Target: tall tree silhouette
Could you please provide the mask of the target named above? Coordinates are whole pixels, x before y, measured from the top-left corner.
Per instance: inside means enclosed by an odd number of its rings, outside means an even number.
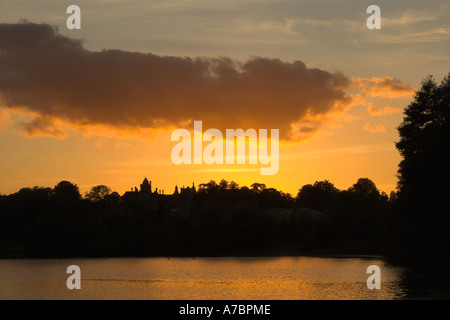
[[[259,193],[266,189],[267,188],[265,184],[261,183],[256,183],[256,182],[251,185],[251,188],[254,192]]]
[[[338,194],[339,190],[334,185],[334,184],[327,180],[322,181],[315,181],[314,185],[308,184],[303,186],[299,191],[297,197],[297,205],[299,206],[326,212],[330,204],[334,197]]]
[[[398,128],[400,139],[395,145],[403,158],[399,165],[398,176],[398,184],[399,190],[398,197],[401,214],[396,224],[401,224],[401,234],[402,238],[398,244],[402,252],[408,259],[425,260],[431,258],[449,260],[450,244],[449,230],[450,224],[447,198],[450,193],[450,85],[450,73],[439,86],[431,76],[423,80],[421,88],[415,92],[414,100],[405,108],[403,121]]]
[[[359,193],[366,196],[378,196],[381,194],[380,193],[376,186],[374,182],[368,178],[359,178],[357,182],[353,186],[349,188],[349,191],[351,191]]]
[[[111,189],[108,187],[104,185],[99,185],[91,188],[90,192],[86,192],[85,198],[91,201],[96,202],[103,200],[108,197],[111,193]]]
[[[75,184],[70,183],[72,182],[66,181],[61,181],[54,187],[53,192],[53,198],[56,200],[63,201],[63,202],[67,201],[71,202],[72,201],[77,201],[81,199],[81,195],[79,191],[79,187]]]

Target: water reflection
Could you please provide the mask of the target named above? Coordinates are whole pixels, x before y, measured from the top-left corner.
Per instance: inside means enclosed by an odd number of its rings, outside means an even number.
[[[417,298],[446,298],[449,290],[433,291],[416,284],[418,279],[407,269],[388,265],[381,260],[319,258],[306,257],[284,257],[280,258],[184,258],[98,259],[54,260],[0,260],[0,299],[193,299],[227,299],[231,300],[272,299],[292,300],[311,299],[394,299]],[[81,290],[69,291],[66,286],[66,267],[73,264],[80,266],[82,275]],[[380,265],[382,274],[380,290],[369,290],[366,285],[367,276],[366,269],[371,264]]]

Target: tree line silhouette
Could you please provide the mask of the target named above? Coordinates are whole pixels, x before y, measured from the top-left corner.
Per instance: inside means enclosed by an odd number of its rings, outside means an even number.
[[[241,187],[234,181],[209,182],[200,184],[196,190],[188,188],[169,196],[147,193],[131,193],[132,197],[121,196],[104,185],[98,185],[82,196],[77,185],[63,180],[53,188],[24,188],[14,194],[0,196],[0,256],[57,257],[156,256],[247,255],[319,254],[360,254],[383,255],[390,261],[414,264],[449,260],[450,238],[449,234],[450,221],[447,201],[450,177],[449,165],[450,131],[450,74],[438,86],[432,77],[424,79],[412,102],[405,108],[403,121],[398,128],[400,139],[395,145],[403,157],[398,170],[398,190],[389,195],[379,191],[373,181],[362,177],[346,190],[340,190],[327,180],[304,185],[295,197],[260,183]]]
[[[359,180],[348,190],[338,190],[330,181],[320,181],[302,187],[296,198],[260,183],[255,183],[248,187],[240,187],[236,182],[223,180],[199,184],[197,192],[182,192],[178,195],[165,196],[152,194],[143,194],[140,198],[127,199],[103,185],[95,186],[82,197],[77,186],[69,181],[62,181],[53,188],[23,188],[17,193],[1,197],[1,240],[3,252],[7,250],[36,257],[107,256],[148,256],[248,254],[268,254],[328,252],[378,253],[381,249],[379,228],[383,227],[381,218],[387,215],[391,202],[385,193],[380,193],[371,180],[364,178]],[[301,208],[309,208],[306,212]]]

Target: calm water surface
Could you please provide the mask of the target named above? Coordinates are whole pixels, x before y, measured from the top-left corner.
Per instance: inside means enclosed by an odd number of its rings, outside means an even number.
[[[404,284],[404,268],[390,266],[381,260],[320,258],[304,257],[278,257],[274,258],[130,258],[104,259],[24,260],[0,260],[0,299],[159,299],[169,300],[180,299],[224,299],[228,300],[277,299],[289,300],[306,299],[399,299],[411,297],[411,291]],[[370,291],[365,284],[367,279],[366,268],[373,264],[381,267],[381,289]],[[81,269],[81,290],[68,290],[66,284],[67,277],[66,270],[69,265],[78,265]],[[448,298],[447,293],[438,292],[438,298]],[[422,293],[422,297],[427,297],[427,293]]]

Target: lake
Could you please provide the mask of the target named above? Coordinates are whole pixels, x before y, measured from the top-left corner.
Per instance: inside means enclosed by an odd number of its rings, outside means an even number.
[[[333,299],[346,300],[367,299],[450,298],[448,290],[437,290],[431,289],[417,290],[410,288],[405,280],[408,276],[406,268],[392,266],[379,259],[296,257],[263,258],[121,258],[99,259],[58,259],[0,260],[0,299],[106,299],[195,300],[199,299],[216,300],[274,300]],[[78,265],[81,269],[81,290],[69,290],[66,285],[67,277],[66,270],[69,265]],[[378,265],[381,269],[381,290],[368,290],[366,283],[367,279],[370,275],[365,272],[370,265]]]

